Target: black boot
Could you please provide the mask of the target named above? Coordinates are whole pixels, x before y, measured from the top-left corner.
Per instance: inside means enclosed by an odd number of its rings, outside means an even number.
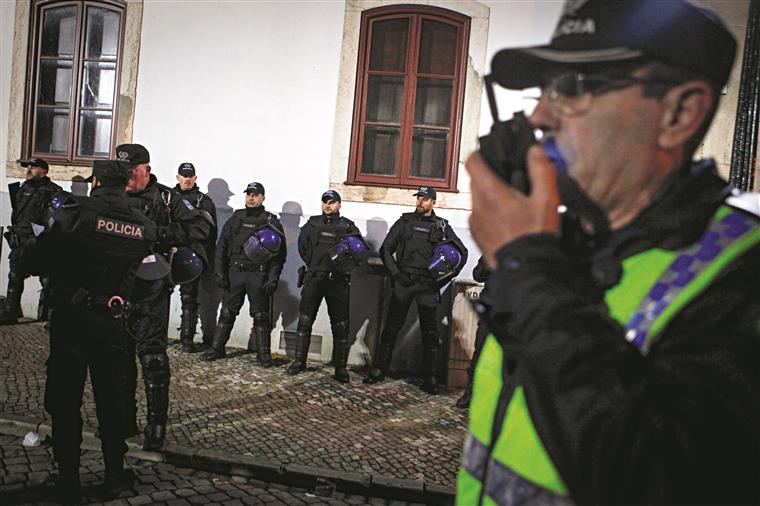
[[[181,347],[181,351],[185,353],[192,353],[196,351],[193,341],[196,330],[197,322],[197,311],[188,309],[183,309],[181,315],[180,339]]]
[[[348,342],[347,322],[340,322],[332,326],[333,338],[333,358],[335,370],[334,379],[341,383],[350,383],[350,378],[346,368],[349,349]]]
[[[164,383],[146,383],[147,419],[147,423],[144,429],[144,434],[143,449],[147,451],[155,451],[160,450],[163,445],[166,433],[166,425],[168,417],[169,391],[169,384],[168,381]]]
[[[54,486],[49,498],[60,504],[69,505],[80,504],[82,498],[80,478],[78,469],[71,471],[66,471],[59,468],[59,474],[55,479]]]
[[[309,331],[298,331],[295,352],[295,358],[287,368],[287,373],[290,375],[295,375],[303,372],[306,368],[308,352],[310,346],[311,332]]]
[[[438,362],[438,348],[428,348],[423,350],[423,368],[422,372],[423,376],[423,384],[421,388],[424,392],[432,395],[436,395],[440,393],[437,376]]]
[[[225,346],[229,339],[235,320],[226,318],[222,315],[217,326],[215,335],[210,348],[209,348],[202,354],[202,359],[206,361],[211,361],[226,357]]]
[[[264,368],[269,368],[272,366],[271,349],[271,328],[263,325],[256,325],[254,331],[256,337],[257,351],[258,349],[257,360],[258,364]]]
[[[6,302],[6,307],[2,315],[0,315],[0,325],[5,325],[16,324],[19,318],[23,317],[20,305],[21,296],[23,292],[24,282],[23,278],[12,273],[9,275]]]
[[[48,302],[49,286],[49,277],[41,277],[39,278],[41,286],[38,305],[37,317],[37,321],[43,322],[48,321],[49,317],[49,306]]]
[[[374,358],[372,367],[368,375],[363,381],[366,384],[373,384],[381,382],[385,380],[386,374],[391,361],[394,346],[397,334],[401,330],[398,328],[389,328],[382,334],[379,345]]]
[[[98,497],[102,500],[109,500],[114,499],[123,492],[133,487],[135,479],[134,473],[130,470],[124,470],[124,456],[128,450],[123,438],[110,436],[102,438],[102,445],[105,468],[105,478],[98,492]]]

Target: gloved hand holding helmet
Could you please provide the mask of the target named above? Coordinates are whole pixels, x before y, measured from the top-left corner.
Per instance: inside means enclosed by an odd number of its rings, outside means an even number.
[[[183,284],[191,282],[198,278],[201,274],[204,268],[203,261],[197,253],[187,246],[180,246],[172,249],[171,260],[171,279],[174,284]]]
[[[446,241],[436,245],[433,249],[433,259],[429,265],[428,270],[434,277],[436,282],[442,285],[449,281],[456,273],[462,261],[462,253],[454,242]]]
[[[337,267],[347,269],[355,267],[365,261],[368,253],[368,247],[361,235],[355,234],[343,236],[334,247],[330,250],[329,254],[331,262]]]
[[[279,231],[275,228],[269,225],[265,225],[256,230],[252,236],[243,243],[243,251],[247,258],[258,265],[264,265],[271,259],[277,255],[284,239]]]

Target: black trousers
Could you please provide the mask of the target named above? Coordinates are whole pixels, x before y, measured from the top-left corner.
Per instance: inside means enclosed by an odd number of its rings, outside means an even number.
[[[45,408],[52,418],[54,453],[60,470],[75,471],[79,465],[82,426],[81,407],[85,382],[89,371],[93,389],[100,432],[102,449],[108,466],[109,462],[116,462],[120,467],[124,448],[124,440],[134,429],[130,416],[134,405],[134,391],[132,387],[136,380],[133,343],[121,324],[112,318],[108,309],[104,307],[65,306],[58,306],[51,315],[50,328],[50,353],[47,363],[47,374],[45,392]]]
[[[348,275],[341,273],[313,272],[307,273],[301,293],[301,300],[299,306],[299,313],[308,317],[313,323],[323,299],[326,301],[331,324],[348,320],[348,294],[349,281]]]
[[[204,337],[212,338],[216,327],[217,313],[219,302],[218,290],[216,286],[214,272],[210,269],[205,269],[197,279],[189,283],[185,283],[179,286],[181,308],[183,312],[187,311],[197,313],[200,318],[202,333]]]
[[[8,310],[15,312],[17,317],[21,317],[22,315],[20,304],[24,288],[24,280],[31,276],[27,272],[23,259],[24,247],[12,248],[8,256],[9,262],[9,266],[7,298]],[[47,316],[42,314],[43,312],[42,307],[48,297],[49,287],[48,278],[40,275],[39,280],[41,286],[39,300],[38,317]]]
[[[436,319],[437,306],[440,301],[440,295],[438,287],[426,276],[419,276],[410,275],[415,284],[409,287],[405,287],[398,283],[394,283],[389,305],[385,329],[394,329],[396,333],[403,325],[409,310],[413,301],[416,301],[420,324],[423,338],[423,342],[432,335],[437,334],[438,329]],[[423,343],[427,345],[433,345],[433,343]]]
[[[262,271],[234,271],[229,274],[230,285],[228,290],[224,292],[222,303],[222,315],[233,320],[239,313],[247,296],[249,303],[249,311],[250,315],[254,320],[254,324],[260,324],[269,325],[271,322],[256,321],[263,319],[269,320],[269,309],[270,297],[264,294],[261,289],[266,279],[266,274]]]

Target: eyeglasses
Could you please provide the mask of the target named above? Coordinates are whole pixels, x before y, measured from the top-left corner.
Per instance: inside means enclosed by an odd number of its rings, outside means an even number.
[[[616,77],[601,75],[592,75],[576,72],[560,74],[548,82],[542,89],[542,94],[546,95],[557,114],[564,116],[576,116],[584,114],[589,110],[594,96],[636,85],[643,84],[673,85],[677,82],[651,78],[630,76]]]

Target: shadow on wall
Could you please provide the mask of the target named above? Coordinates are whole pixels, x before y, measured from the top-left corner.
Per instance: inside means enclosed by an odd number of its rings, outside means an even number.
[[[287,248],[287,257],[278,288],[274,295],[273,325],[282,317],[282,330],[288,332],[296,332],[298,318],[298,308],[300,300],[300,290],[297,286],[297,270],[302,264],[298,251],[298,239],[300,232],[300,223],[303,216],[302,206],[298,202],[288,201],[283,204],[279,218],[284,230]],[[294,349],[294,342],[288,347]]]
[[[217,240],[226,221],[230,218],[234,210],[229,204],[229,197],[235,195],[230,190],[228,184],[225,180],[218,178],[214,178],[209,181],[207,188],[207,194],[213,201],[216,209],[217,217]]]

